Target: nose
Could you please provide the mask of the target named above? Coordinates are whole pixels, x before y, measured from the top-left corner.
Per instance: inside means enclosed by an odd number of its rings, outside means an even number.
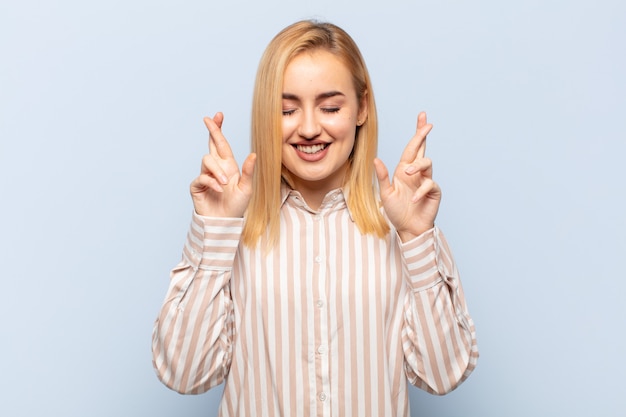
[[[316,114],[314,110],[307,110],[302,112],[302,116],[298,128],[298,134],[303,138],[310,140],[317,138],[321,133],[321,125]]]

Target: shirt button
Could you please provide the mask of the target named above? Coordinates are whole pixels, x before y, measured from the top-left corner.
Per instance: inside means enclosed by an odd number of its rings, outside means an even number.
[[[325,347],[322,345],[320,345],[317,349],[317,353],[321,355],[323,355],[326,351]]]
[[[319,300],[316,302],[316,306],[319,308],[323,308],[324,306],[324,302],[323,300]]]
[[[315,258],[315,262],[317,263],[321,263],[322,259],[321,256],[316,256]]]
[[[315,221],[319,221],[321,219],[321,215],[317,214],[319,215],[315,215],[314,217]]]
[[[323,392],[319,393],[318,396],[319,400],[323,402],[324,401],[325,401],[327,397],[325,393]]]

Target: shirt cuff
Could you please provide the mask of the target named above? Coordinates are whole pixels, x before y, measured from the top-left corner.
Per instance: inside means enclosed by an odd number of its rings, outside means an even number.
[[[437,239],[440,232],[436,226],[415,238],[400,245],[405,263],[406,273],[408,283],[413,291],[422,291],[432,287],[444,280],[440,274],[437,265]]]
[[[201,269],[213,269],[222,270],[232,268],[233,261],[239,244],[244,222],[244,218],[227,218],[203,216],[193,212],[192,219],[183,254],[191,265]]]

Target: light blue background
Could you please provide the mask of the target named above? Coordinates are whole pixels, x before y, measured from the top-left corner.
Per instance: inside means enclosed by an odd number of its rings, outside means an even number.
[[[178,262],[192,209],[187,186],[196,175],[208,141],[201,117],[224,111],[224,129],[241,162],[247,153],[251,91],[257,63],[265,46],[278,30],[298,19],[316,17],[340,24],[356,39],[369,65],[379,106],[381,157],[392,168],[414,130],[416,113],[425,109],[434,127],[427,152],[435,162],[435,176],[445,193],[438,221],[453,246],[478,331],[481,360],[473,376],[454,393],[440,398],[411,389],[413,414],[423,416],[621,416],[625,415],[626,277],[623,266],[626,249],[625,193],[626,115],[626,3],[619,1],[361,1],[121,1],[2,1],[0,8],[0,277],[0,416],[213,416],[222,390],[195,397],[177,395],[160,384],[152,371],[150,351],[151,327],[166,290],[169,270]]]

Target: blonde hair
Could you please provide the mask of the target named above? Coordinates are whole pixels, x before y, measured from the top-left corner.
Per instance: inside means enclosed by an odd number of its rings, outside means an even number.
[[[367,116],[365,121],[357,130],[354,148],[350,156],[348,172],[344,185],[348,190],[347,204],[358,228],[364,234],[371,233],[383,238],[388,232],[389,227],[379,209],[376,199],[373,162],[377,151],[377,122],[375,102],[369,75],[362,56],[355,42],[344,30],[332,24],[312,21],[300,21],[289,26],[276,35],[265,50],[258,68],[253,96],[251,126],[252,151],[258,155],[253,180],[253,194],[248,208],[242,237],[244,244],[254,247],[262,236],[267,237],[266,247],[271,247],[279,240],[279,213],[281,201],[280,189],[283,178],[289,183],[288,174],[282,167],[282,93],[284,72],[291,60],[302,52],[322,49],[336,55],[350,71],[359,103],[367,101]]]

